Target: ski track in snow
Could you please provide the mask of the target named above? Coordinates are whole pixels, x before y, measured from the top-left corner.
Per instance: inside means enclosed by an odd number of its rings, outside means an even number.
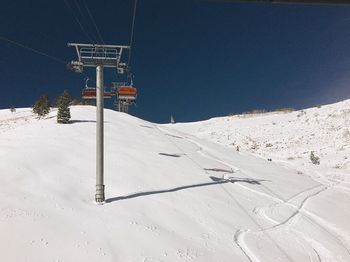
[[[311,223],[321,228],[328,233],[329,236],[335,239],[346,251],[350,259],[350,252],[348,248],[340,237],[341,233],[331,226],[321,218],[309,211],[305,211],[304,208],[308,200],[315,197],[330,188],[330,186],[325,186],[321,181],[321,185],[317,185],[297,193],[285,201],[282,197],[278,197],[273,191],[263,184],[260,185],[272,193],[272,195],[253,189],[238,182],[237,185],[256,194],[271,198],[275,203],[266,207],[260,208],[258,213],[266,220],[276,224],[270,227],[262,228],[258,223],[235,199],[224,187],[224,185],[220,185],[244,212],[260,229],[256,230],[244,229],[237,230],[233,237],[234,243],[240,248],[242,252],[250,262],[260,262],[261,260],[251,250],[244,240],[246,235],[251,234],[257,234],[261,233],[267,236],[285,256],[288,261],[294,261],[289,256],[268,233],[272,231],[279,230],[284,227],[289,229],[295,222],[297,216],[302,216],[308,220]],[[197,146],[197,153],[209,159],[224,165],[229,169],[239,171],[239,173],[248,177],[252,178],[238,168],[214,157],[210,154],[206,153],[202,146],[196,141],[188,137],[190,135],[177,131],[177,133],[181,133],[181,137],[171,132],[167,129],[157,127],[160,132],[170,137],[180,138],[184,138],[189,142]],[[277,206],[282,204],[290,207],[295,210],[289,217],[281,222],[275,220],[269,217],[266,213],[268,209],[271,213]],[[178,146],[175,142],[170,139],[169,140],[193,162],[200,167],[204,169]],[[309,244],[318,261],[322,261],[321,256],[313,246]],[[303,232],[293,229],[292,230],[305,240],[310,239]],[[291,203],[294,200],[303,195],[306,194],[302,201],[296,205]],[[319,188],[322,188],[314,192],[312,191]],[[311,179],[315,179],[312,175]]]
[[[263,216],[268,220],[277,223],[277,224],[269,228],[266,228],[255,231],[247,230],[242,230],[239,232],[239,236],[234,239],[237,239],[236,243],[240,246],[241,250],[244,247],[248,248],[247,245],[243,244],[245,234],[262,232],[263,233],[274,230],[277,230],[284,226],[290,227],[293,222],[292,220],[298,215],[303,215],[310,214],[310,216],[306,216],[311,223],[315,224],[324,230],[342,246],[350,256],[350,251],[341,239],[337,235],[342,234],[337,231],[334,233],[329,231],[334,231],[334,228],[330,228],[328,223],[323,223],[321,224],[317,222],[313,218],[323,221],[320,217],[308,211],[304,212],[303,208],[308,200],[315,197],[329,188],[322,185],[313,187],[300,192],[292,197],[286,201],[260,192],[247,187],[239,183],[238,185],[251,191],[252,192],[266,196],[268,196],[277,202],[270,207],[266,207],[266,209],[270,209],[271,211],[279,204],[285,204],[295,209],[294,213],[291,214],[285,221],[279,222],[267,216],[264,209]],[[288,203],[291,201],[301,195],[313,190],[318,187],[322,187],[321,189],[314,193],[307,195],[298,206]],[[249,260],[254,261],[260,261],[254,257],[252,260],[252,256],[249,256]],[[227,165],[228,167],[235,168],[229,164],[219,161],[220,162]],[[299,231],[299,233],[305,238],[305,234]],[[319,254],[313,249],[317,254],[319,259]],[[204,156],[206,154],[202,151],[201,151]],[[251,253],[249,250],[247,253]],[[241,242],[238,241],[241,240]]]
[[[236,244],[242,251],[249,261],[256,262],[254,261],[259,261],[254,254],[245,243],[246,242],[240,240],[244,238],[244,233],[248,232],[248,230],[242,229],[238,230],[233,238]],[[223,185],[220,185],[227,194],[236,204],[258,228],[261,228],[261,232],[265,232],[259,224],[249,213],[235,198],[230,192],[225,189]],[[188,142],[196,145],[198,149],[197,152],[198,153],[200,152],[201,154],[209,159],[219,162],[231,168],[236,168],[214,158],[210,157],[203,152],[203,147],[187,138],[186,138]],[[292,261],[291,259],[278,244],[277,242],[273,240],[270,236],[267,236],[285,256],[288,261]],[[191,158],[178,146],[172,141],[171,141],[174,145],[184,153],[188,158],[202,169],[205,169]],[[158,128],[162,134],[169,131],[159,128]],[[276,199],[270,195],[266,195],[274,199]],[[208,175],[207,171],[204,172]],[[277,198],[280,201],[284,201],[282,200]],[[257,193],[258,191],[253,190]],[[247,176],[250,178],[252,177]]]

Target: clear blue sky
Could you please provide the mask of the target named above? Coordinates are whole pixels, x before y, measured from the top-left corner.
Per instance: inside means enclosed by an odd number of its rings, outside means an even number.
[[[135,28],[135,41],[133,49],[132,65],[139,94],[137,106],[130,111],[133,115],[155,122],[168,122],[173,114],[176,121],[192,121],[260,108],[269,110],[282,107],[302,108],[350,98],[350,6],[323,6],[227,3],[222,1],[178,0],[139,0]],[[74,50],[66,46],[67,42],[89,42],[63,0],[52,1],[42,0],[31,1],[2,0],[0,11],[0,35],[47,53],[68,62],[76,58]],[[0,108],[31,106],[41,93],[46,93],[52,98],[67,88],[74,98],[79,96],[84,85],[83,76],[67,70],[64,65],[0,40]],[[84,0],[92,13],[106,43],[115,44],[129,44],[133,0],[98,1]],[[86,12],[82,18],[73,0],[68,0],[90,35],[97,36]],[[105,69],[105,85],[110,86],[112,81],[117,81],[115,72]],[[95,72],[87,70],[87,74],[94,78]],[[82,0],[76,0],[82,8]],[[111,101],[105,104],[111,108]]]

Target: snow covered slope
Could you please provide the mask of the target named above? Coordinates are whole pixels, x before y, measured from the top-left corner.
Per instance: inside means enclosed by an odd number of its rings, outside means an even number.
[[[350,191],[344,175],[331,181],[323,175],[323,157],[318,168],[322,179],[308,173],[306,166],[301,173],[297,160],[295,166],[272,161],[208,141],[184,132],[196,127],[177,125],[157,125],[117,112],[105,110],[105,165],[106,203],[102,205],[94,205],[95,164],[95,107],[76,106],[71,108],[73,124],[67,125],[56,124],[55,110],[46,119],[36,120],[29,109],[19,109],[14,114],[7,110],[0,110],[0,240],[1,260],[8,261],[222,261],[350,261],[350,256],[349,195]]]
[[[266,159],[270,158],[279,162],[284,162],[289,165],[293,165],[302,169],[305,168],[316,167],[311,164],[310,157],[311,150],[320,158],[320,165],[319,170],[325,171],[325,168],[328,173],[339,173],[344,174],[350,172],[350,100],[346,100],[338,103],[293,112],[285,111],[256,114],[235,115],[228,117],[214,118],[206,121],[184,124],[176,124],[176,129],[193,134],[198,137],[221,144],[225,146],[236,150],[237,146],[242,151],[248,152]],[[350,179],[347,175],[345,179]]]

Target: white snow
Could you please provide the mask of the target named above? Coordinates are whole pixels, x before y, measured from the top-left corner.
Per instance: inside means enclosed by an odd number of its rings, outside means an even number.
[[[71,109],[73,123],[68,125],[57,124],[54,110],[44,119],[37,120],[29,109],[18,109],[14,114],[7,110],[0,110],[0,261],[218,261],[350,261],[350,210],[348,206],[350,198],[349,176],[350,100],[339,103],[290,113],[270,113],[262,115],[224,117],[196,123],[165,125],[158,125],[121,113],[105,109],[105,166],[106,202],[103,206],[94,204],[95,178],[95,107],[74,105]],[[310,150],[320,157],[320,166],[313,165],[309,158]],[[240,151],[235,151],[238,144]]]

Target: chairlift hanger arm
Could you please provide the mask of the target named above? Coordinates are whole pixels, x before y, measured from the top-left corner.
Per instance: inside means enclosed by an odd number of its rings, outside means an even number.
[[[88,84],[89,78],[90,77],[86,77],[85,84],[85,88],[89,88],[87,82]]]

